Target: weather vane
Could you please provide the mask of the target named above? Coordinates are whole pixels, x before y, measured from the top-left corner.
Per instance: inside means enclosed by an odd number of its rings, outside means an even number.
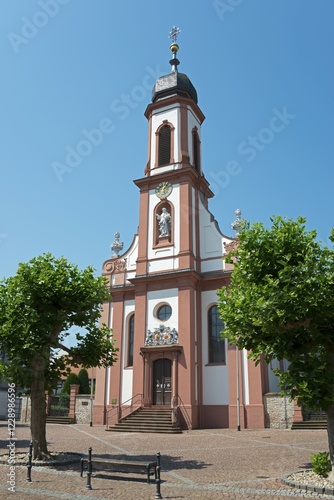
[[[175,42],[176,44],[176,40],[178,35],[181,31],[180,29],[175,26],[174,25],[171,31],[170,30],[169,38],[171,38],[174,44]]]

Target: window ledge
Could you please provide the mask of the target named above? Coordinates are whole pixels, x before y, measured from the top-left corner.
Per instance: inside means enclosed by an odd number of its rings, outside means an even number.
[[[218,362],[214,363],[208,363],[204,365],[206,366],[226,366],[226,362]]]

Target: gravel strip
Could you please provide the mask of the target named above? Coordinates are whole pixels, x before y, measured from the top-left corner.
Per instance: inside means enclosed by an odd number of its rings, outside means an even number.
[[[293,487],[300,489],[304,489],[308,491],[316,492],[321,494],[332,495],[334,496],[334,483],[331,479],[322,477],[315,473],[311,470],[306,470],[304,471],[298,471],[288,475],[283,476],[282,481],[286,484]]]

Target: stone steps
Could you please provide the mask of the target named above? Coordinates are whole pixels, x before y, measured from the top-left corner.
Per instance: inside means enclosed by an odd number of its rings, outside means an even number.
[[[46,423],[61,424],[73,424],[75,423],[75,419],[70,417],[58,416],[47,416],[46,419]]]
[[[177,434],[183,433],[177,425],[172,423],[172,409],[162,409],[142,408],[121,420],[120,422],[108,427],[107,431],[120,432],[131,432],[154,433]]]
[[[297,422],[293,422],[291,429],[294,430],[326,430],[327,428],[327,420],[306,420],[308,421]]]

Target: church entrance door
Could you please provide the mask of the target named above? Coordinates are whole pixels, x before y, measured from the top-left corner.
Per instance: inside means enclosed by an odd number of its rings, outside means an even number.
[[[153,405],[170,405],[171,403],[172,386],[171,373],[171,360],[167,359],[159,359],[154,362],[153,367]]]

